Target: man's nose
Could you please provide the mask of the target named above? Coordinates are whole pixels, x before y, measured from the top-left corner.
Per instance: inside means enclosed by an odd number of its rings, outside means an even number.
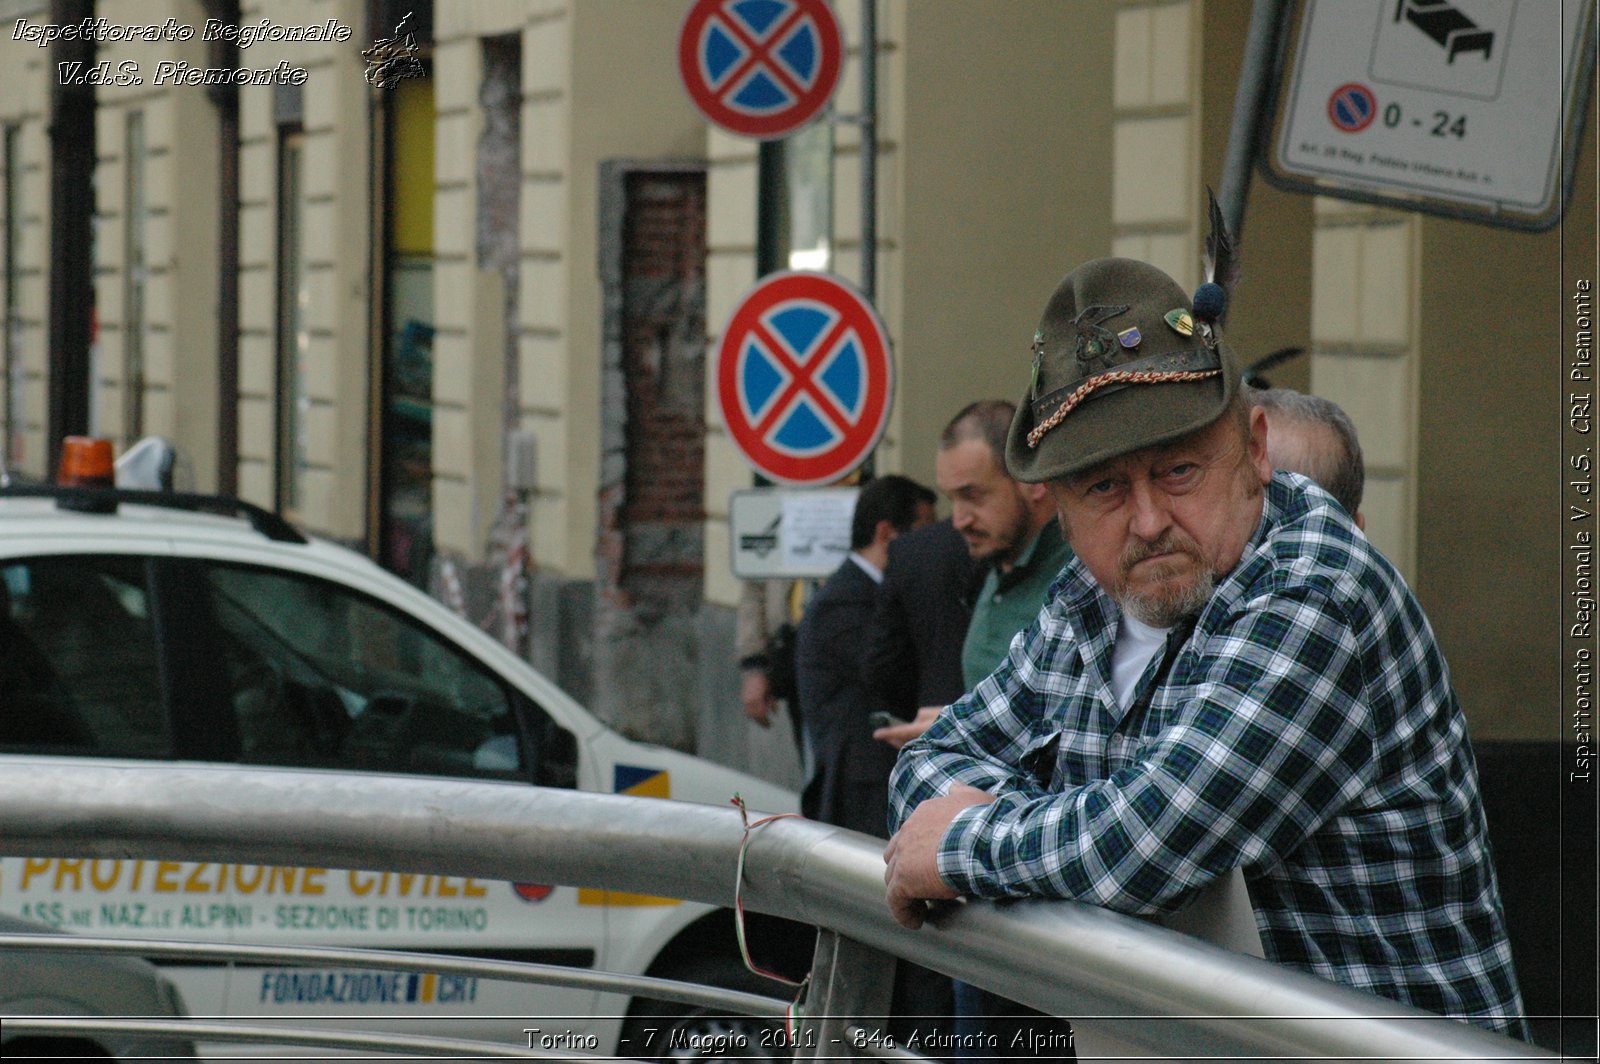
[[[1168,497],[1151,480],[1140,478],[1131,483],[1129,496],[1130,516],[1130,531],[1147,542],[1156,542],[1166,533],[1172,522]]]

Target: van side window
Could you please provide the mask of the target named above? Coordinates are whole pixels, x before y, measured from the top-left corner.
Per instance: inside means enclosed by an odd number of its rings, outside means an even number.
[[[510,690],[494,675],[413,618],[346,588],[302,575],[216,563],[207,576],[222,645],[243,762],[493,779],[530,779],[524,749],[538,735],[522,735]]]
[[[0,749],[130,758],[169,758],[173,751],[165,712],[145,560],[134,556],[79,556],[12,560],[0,567]]]

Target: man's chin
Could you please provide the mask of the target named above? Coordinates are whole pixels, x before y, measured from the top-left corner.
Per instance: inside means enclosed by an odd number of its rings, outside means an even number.
[[[1155,602],[1180,599],[1189,595],[1200,578],[1201,566],[1188,555],[1175,554],[1158,556],[1135,563],[1123,576],[1125,594],[1129,597]]]
[[[1198,616],[1214,590],[1214,581],[1203,576],[1191,576],[1180,580],[1175,578],[1163,581],[1153,587],[1126,591],[1120,598],[1120,605],[1124,611],[1142,623],[1155,628],[1169,628],[1188,618]]]

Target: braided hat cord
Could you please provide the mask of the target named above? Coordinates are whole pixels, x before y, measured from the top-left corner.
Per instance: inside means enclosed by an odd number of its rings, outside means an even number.
[[[1113,371],[1088,378],[1066,398],[1054,413],[1034,427],[1026,437],[1030,448],[1037,448],[1044,435],[1063,421],[1068,414],[1097,389],[1114,384],[1133,384],[1193,381],[1220,375],[1220,368],[1202,371]]]

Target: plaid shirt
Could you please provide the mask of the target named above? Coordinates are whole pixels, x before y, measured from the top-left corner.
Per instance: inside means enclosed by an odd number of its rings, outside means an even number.
[[[1330,498],[1296,475],[1277,473],[1266,492],[1262,520],[1237,566],[1223,578],[1193,628],[1181,628],[1148,669],[1124,713],[1111,693],[1111,662],[1120,612],[1077,559],[1062,572],[1037,619],[1013,641],[1006,661],[903,751],[891,781],[891,826],[955,780],[995,793],[997,801],[958,813],[943,837],[937,864],[943,880],[964,895],[1067,897],[1142,916],[1174,912],[1207,884],[1243,866],[1266,958],[1432,1011],[1527,1037],[1464,719],[1428,622],[1403,580]]]

